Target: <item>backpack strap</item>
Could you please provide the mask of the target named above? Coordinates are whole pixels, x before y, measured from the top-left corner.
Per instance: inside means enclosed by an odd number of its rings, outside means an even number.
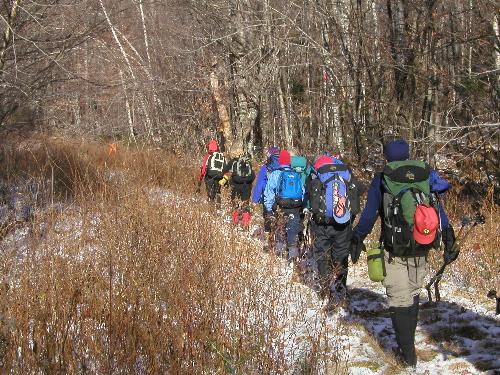
[[[334,172],[349,171],[351,174],[350,169],[346,164],[326,164],[317,169],[317,173],[324,174],[322,173]]]

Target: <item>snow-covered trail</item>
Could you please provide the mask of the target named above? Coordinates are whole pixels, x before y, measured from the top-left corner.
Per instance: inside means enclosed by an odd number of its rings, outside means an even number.
[[[476,302],[464,297],[463,291],[452,283],[442,282],[442,299],[437,305],[430,307],[426,305],[427,299],[424,289],[421,293],[421,305],[416,337],[417,354],[419,358],[417,373],[442,374],[500,374],[500,317],[494,315],[494,305],[485,298],[476,297]],[[395,342],[392,326],[388,312],[384,289],[381,284],[369,281],[365,266],[361,261],[351,273],[349,283],[352,295],[349,319],[360,322],[377,341],[383,350],[390,351]]]
[[[427,299],[425,288],[421,293],[421,306],[416,337],[416,344],[419,361],[416,373],[421,374],[500,374],[500,316],[494,315],[494,304],[484,296],[479,296],[470,290],[466,291],[446,280],[441,283],[442,299],[438,304],[431,307],[426,305]],[[385,290],[381,283],[374,283],[368,279],[366,261],[362,258],[356,265],[351,266],[348,281],[351,298],[350,305],[346,308],[339,308],[325,319],[326,329],[334,334],[339,332],[338,326],[349,327],[341,333],[343,337],[332,336],[332,345],[342,346],[341,352],[345,353],[348,364],[347,372],[351,374],[380,374],[401,372],[393,364],[393,359],[389,356],[396,344],[385,296]],[[278,276],[288,278],[288,282],[296,285],[294,293],[304,294],[290,299],[290,302],[307,299],[310,315],[325,316],[324,304],[310,288],[300,283],[287,269],[288,265],[284,261],[279,264]],[[255,236],[241,231],[243,237],[252,238],[255,242]],[[263,246],[262,241],[256,240],[256,246]],[[253,231],[259,232],[258,226],[254,226]],[[262,257],[271,256],[263,252]],[[474,295],[474,300],[466,297]]]

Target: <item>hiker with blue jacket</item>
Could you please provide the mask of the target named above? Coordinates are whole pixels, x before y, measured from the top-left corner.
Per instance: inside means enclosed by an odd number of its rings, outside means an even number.
[[[252,194],[252,204],[262,204],[263,208],[264,224],[264,232],[267,233],[268,239],[268,244],[271,243],[271,237],[272,215],[266,214],[264,206],[264,191],[268,181],[268,177],[274,170],[278,168],[278,160],[279,150],[276,146],[272,146],[267,149],[267,159],[266,161],[259,170],[254,188]],[[265,245],[265,250],[269,250],[269,246]]]
[[[450,264],[459,254],[453,249],[455,235],[444,210],[436,195],[444,193],[450,186],[448,182],[442,178],[423,161],[409,160],[409,146],[406,141],[399,139],[385,144],[384,155],[388,163],[382,173],[375,174],[369,189],[366,205],[361,215],[359,222],[353,231],[350,248],[352,262],[356,263],[363,247],[363,241],[372,230],[378,217],[381,218],[380,256],[385,267],[385,277],[383,281],[388,299],[392,324],[395,332],[398,349],[397,355],[404,365],[416,367],[417,359],[414,342],[419,310],[419,295],[427,270],[427,256],[430,248],[439,248],[441,239],[444,245],[444,261]]]
[[[269,175],[264,191],[264,214],[276,222],[276,218],[277,210],[280,209],[285,220],[286,238],[289,262],[295,262],[299,256],[298,239],[298,235],[300,228],[300,214],[302,210],[302,204],[304,196],[304,186],[302,182],[300,174],[291,168],[291,157],[289,151],[283,150],[279,153],[278,162],[278,168]]]
[[[272,146],[267,149],[267,159],[265,163],[260,168],[257,176],[254,188],[252,194],[252,202],[255,204],[263,203],[264,190],[266,186],[268,179],[268,175],[273,171],[278,168],[278,157],[280,150],[276,147]]]
[[[331,310],[338,304],[345,301],[347,297],[347,291],[346,284],[347,280],[349,249],[352,225],[356,215],[359,211],[359,183],[348,166],[344,164],[339,160],[326,154],[317,159],[314,163],[314,170],[308,181],[306,189],[309,198],[312,215],[311,227],[314,239],[312,249],[314,258],[317,264],[319,281],[319,292],[321,297],[328,300],[327,309]]]

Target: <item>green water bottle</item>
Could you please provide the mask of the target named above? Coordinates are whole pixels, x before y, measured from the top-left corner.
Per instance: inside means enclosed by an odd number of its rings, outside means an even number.
[[[376,282],[380,282],[384,280],[385,276],[384,250],[378,248],[367,249],[368,272],[370,280]]]

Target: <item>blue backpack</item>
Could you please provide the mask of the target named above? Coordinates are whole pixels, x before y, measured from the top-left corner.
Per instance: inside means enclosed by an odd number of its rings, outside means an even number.
[[[300,173],[289,167],[287,167],[282,169],[278,180],[277,197],[277,202],[280,207],[285,208],[296,208],[301,207],[302,203],[303,195],[303,185]]]
[[[352,216],[356,214],[356,210],[353,206],[358,204],[355,197],[351,194],[351,190],[357,187],[353,185],[351,172],[347,166],[342,164],[332,164],[321,167],[316,173],[320,184],[313,188],[311,192],[311,207],[316,221],[320,223],[332,224],[333,223],[344,224],[350,221]]]

